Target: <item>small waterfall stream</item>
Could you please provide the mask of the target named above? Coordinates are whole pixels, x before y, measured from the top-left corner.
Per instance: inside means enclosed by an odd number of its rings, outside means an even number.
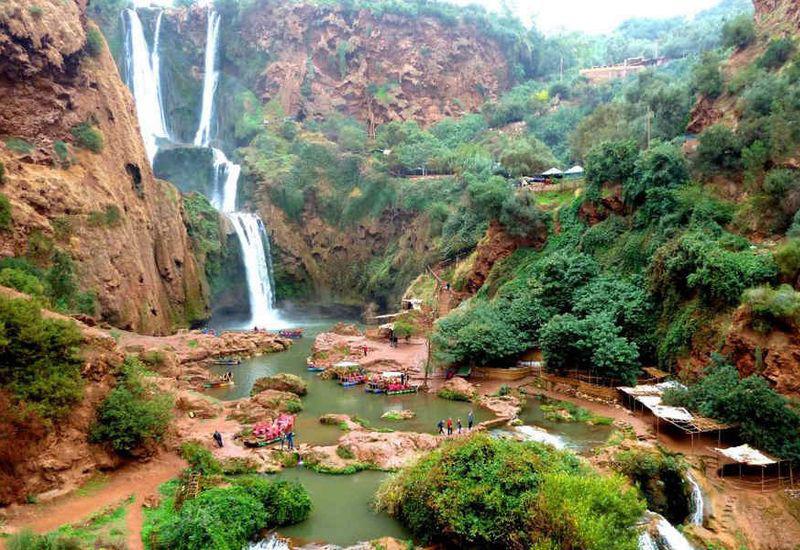
[[[251,543],[248,548],[251,550],[289,550],[290,547],[287,542],[274,535],[272,535],[256,543]]]
[[[704,518],[704,501],[702,492],[698,483],[689,472],[686,477],[691,487],[692,513],[690,519],[691,523],[695,525],[702,525]]]
[[[125,44],[127,72],[126,77],[127,83],[133,94],[141,132],[148,158],[151,164],[158,150],[158,139],[169,139],[162,101],[160,82],[160,65],[158,49],[163,11],[159,10],[156,21],[152,52],[148,46],[141,21],[136,9],[125,9],[122,15],[126,36]]]
[[[207,32],[204,61],[204,75],[200,118],[197,131],[194,140],[194,146],[205,147],[209,145],[211,137],[211,129],[214,111],[214,102],[219,80],[219,73],[216,64],[219,42],[220,15],[213,9],[213,5],[209,4],[207,15]]]

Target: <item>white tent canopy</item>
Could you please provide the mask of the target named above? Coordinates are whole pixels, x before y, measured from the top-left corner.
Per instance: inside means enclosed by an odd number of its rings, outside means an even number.
[[[758,450],[753,448],[746,444],[735,447],[725,448],[726,449],[714,448],[717,452],[738,463],[745,464],[751,466],[767,466],[779,462]]]
[[[563,175],[562,171],[555,167],[554,167],[541,174],[543,176],[556,176]]]
[[[578,165],[576,165],[569,169],[564,172],[565,175],[574,175],[583,174],[584,172],[584,168]]]
[[[335,364],[334,367],[344,368],[348,368],[359,367],[359,363],[354,362],[350,361],[342,361]]]

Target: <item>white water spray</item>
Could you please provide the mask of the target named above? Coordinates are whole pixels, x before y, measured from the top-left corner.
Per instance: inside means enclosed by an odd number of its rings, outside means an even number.
[[[691,474],[687,474],[687,479],[691,487],[692,513],[690,520],[693,525],[702,525],[704,518],[704,501],[702,492],[698,483]]]
[[[527,441],[533,441],[548,444],[558,449],[565,449],[567,446],[567,442],[561,437],[548,432],[546,430],[533,426],[521,425],[523,426],[518,426],[514,429]]]
[[[649,510],[646,514],[645,519],[649,522],[650,530],[646,530],[639,536],[639,550],[695,550],[694,546],[689,542],[683,534],[679,531],[664,517]]]
[[[157,16],[153,48],[151,52],[146,41],[142,24],[137,12],[133,9],[124,9],[123,20],[127,27],[126,54],[128,84],[134,96],[138,119],[147,155],[151,165],[158,150],[158,140],[169,137],[163,110],[160,86],[160,64],[158,50],[161,26],[162,10]]]
[[[249,550],[289,550],[290,546],[283,540],[274,535],[270,536],[270,537],[249,545]]]
[[[194,145],[204,147],[210,144],[212,118],[214,113],[214,100],[219,81],[219,72],[216,67],[216,61],[219,43],[220,15],[213,9],[213,5],[209,5],[207,15],[207,34],[204,63],[204,76],[200,120],[194,140]]]

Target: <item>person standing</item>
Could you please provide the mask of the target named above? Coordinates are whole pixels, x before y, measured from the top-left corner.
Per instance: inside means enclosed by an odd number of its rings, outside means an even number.
[[[447,421],[447,434],[448,436],[452,435],[453,431],[453,423],[452,418],[448,418]]]
[[[443,419],[437,423],[438,433],[440,435],[444,435],[444,428],[445,424]]]
[[[462,422],[460,418],[458,418],[457,421],[457,433],[460,434],[462,433]]]
[[[294,433],[290,431],[287,435],[288,449],[289,450],[294,450]]]
[[[467,420],[468,424],[468,429],[471,431],[473,427],[474,423],[474,415],[472,410],[470,410],[468,414]]]
[[[222,436],[220,432],[215,430],[215,431],[212,436],[219,448],[223,448],[223,443]]]

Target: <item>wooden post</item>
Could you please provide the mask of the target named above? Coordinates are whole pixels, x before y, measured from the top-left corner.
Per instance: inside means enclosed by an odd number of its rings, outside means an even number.
[[[765,491],[764,490],[764,473],[765,467],[762,466],[761,475],[761,492]]]

